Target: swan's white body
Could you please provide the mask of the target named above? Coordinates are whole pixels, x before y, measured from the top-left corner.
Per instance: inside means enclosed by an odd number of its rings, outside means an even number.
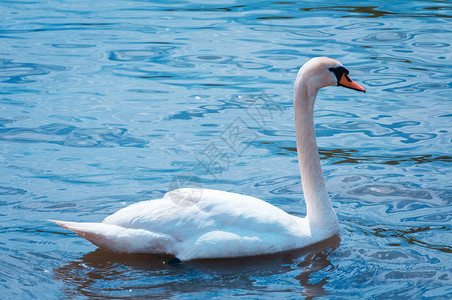
[[[128,206],[109,216],[101,223],[84,223],[53,221],[58,225],[71,230],[98,246],[121,252],[140,253],[171,254],[182,260],[235,257],[268,254],[305,247],[335,235],[339,229],[337,217],[331,205],[325,185],[320,165],[314,129],[313,116],[314,102],[318,91],[321,87],[339,85],[339,77],[328,71],[332,68],[343,68],[339,62],[328,58],[313,58],[300,69],[295,84],[294,103],[298,156],[308,215],[304,218],[293,216],[266,202],[253,197],[228,192],[205,189],[180,189],[168,193],[161,199],[141,202]],[[362,87],[351,81],[355,86],[346,86],[364,91]],[[179,198],[192,205],[180,205]]]
[[[292,249],[300,248],[329,237],[337,231],[337,227],[312,234],[307,219],[290,215],[278,208],[268,203],[253,197],[215,190],[203,189],[201,195],[187,187],[167,194],[161,199],[140,202],[122,209],[105,219],[103,223],[86,223],[58,222],[57,224],[72,230],[98,246],[121,252],[138,253],[166,253],[173,254],[181,260],[188,260],[197,258],[234,257],[272,253]],[[180,206],[170,197],[179,197],[174,194],[182,194],[187,202],[194,201],[192,206]],[[192,199],[186,198],[197,197]]]

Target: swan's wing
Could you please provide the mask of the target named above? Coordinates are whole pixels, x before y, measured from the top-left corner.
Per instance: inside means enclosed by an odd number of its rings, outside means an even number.
[[[83,223],[52,220],[51,221],[62,227],[72,231],[91,242],[95,245],[103,248],[107,248],[114,251],[133,253],[173,253],[174,239],[170,236],[141,229],[131,229],[111,224],[99,223]]]
[[[176,240],[182,242],[195,237],[199,237],[209,232],[219,230],[241,235],[244,232],[260,234],[262,233],[288,236],[301,234],[300,218],[295,217],[268,203],[253,197],[222,191],[203,189],[201,193],[197,190],[191,189],[181,189],[167,193],[162,199],[140,202],[122,209],[105,219],[103,223],[116,225],[127,228],[143,229],[171,236]],[[181,205],[180,197],[184,198],[185,205]]]

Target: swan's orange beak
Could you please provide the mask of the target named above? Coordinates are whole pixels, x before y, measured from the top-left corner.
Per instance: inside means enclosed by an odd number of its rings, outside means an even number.
[[[347,88],[353,89],[359,91],[366,92],[365,88],[360,85],[352,80],[349,76],[344,73],[343,74],[341,78],[338,83],[339,86],[343,86]]]

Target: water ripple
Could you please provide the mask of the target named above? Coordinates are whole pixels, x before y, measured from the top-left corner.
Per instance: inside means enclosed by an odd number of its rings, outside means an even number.
[[[69,68],[64,66],[44,64],[30,63],[23,63],[15,62],[11,60],[0,59],[0,68],[3,70],[0,74],[0,81],[6,83],[14,83],[16,84],[27,83],[38,81],[29,77],[36,76],[47,75],[56,71],[58,72],[65,71],[69,70]]]
[[[9,187],[0,186],[0,195],[19,195],[27,193],[27,191],[22,189],[13,188]]]
[[[45,125],[35,128],[26,128],[12,127],[0,129],[0,140],[11,142],[30,143],[49,143],[75,147],[110,147],[117,145],[124,147],[144,147],[147,143],[147,141],[127,135],[127,129],[110,127],[106,128],[81,128],[61,123],[52,123],[54,124]]]
[[[230,298],[238,296],[253,298],[354,298],[450,298],[451,223],[452,219],[450,101],[452,57],[450,1],[389,1],[338,5],[330,2],[259,2],[211,4],[189,1],[59,1],[1,1],[0,41],[0,207],[0,288],[4,299],[53,298],[181,298]],[[237,260],[167,264],[168,257],[145,255],[118,255],[99,250],[82,239],[44,220],[51,219],[98,221],[128,204],[160,197],[169,189],[172,177],[193,169],[206,187],[254,195],[298,217],[306,212],[298,170],[293,119],[293,81],[301,64],[315,56],[330,56],[343,62],[355,79],[369,90],[367,94],[358,94],[346,89],[330,88],[320,91],[315,116],[320,155],[328,189],[340,221],[341,237],[328,245],[295,254]],[[221,140],[222,132],[240,116],[256,140],[242,143],[248,146],[242,155],[236,155],[214,180],[198,164],[205,147]],[[282,111],[258,127],[249,108],[256,96],[265,92]]]
[[[366,185],[368,186],[363,186],[350,191],[348,192],[352,195],[359,196],[364,196],[368,195],[387,198],[390,197],[402,197],[406,198],[415,199],[429,200],[433,198],[428,191],[416,190],[402,189],[399,187],[392,185]]]
[[[393,43],[401,42],[412,39],[413,35],[403,32],[391,30],[392,31],[385,31],[381,32],[373,33],[363,38],[355,39],[354,41],[358,42],[373,43],[371,44],[378,43],[387,43],[391,45],[393,45]]]
[[[172,46],[159,46],[157,47],[152,47],[148,49],[138,50],[130,49],[132,50],[118,50],[110,51],[108,55],[108,59],[112,61],[129,61],[152,62],[157,59],[161,59],[170,55],[171,51],[176,48]]]

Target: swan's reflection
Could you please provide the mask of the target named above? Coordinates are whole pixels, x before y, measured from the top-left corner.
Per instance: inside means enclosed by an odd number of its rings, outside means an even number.
[[[172,256],[164,256],[140,254],[121,254],[98,249],[85,255],[81,258],[55,270],[56,278],[63,281],[66,287],[65,293],[70,297],[82,295],[90,297],[99,297],[107,299],[135,296],[154,296],[167,298],[185,293],[205,293],[214,292],[221,296],[221,290],[236,291],[236,294],[271,291],[276,287],[281,290],[300,291],[285,281],[278,283],[278,274],[293,274],[302,286],[301,293],[309,298],[314,297],[328,295],[324,287],[328,280],[327,274],[317,273],[322,270],[331,271],[334,267],[329,259],[329,255],[340,245],[340,239],[337,235],[329,239],[309,247],[277,254],[246,258],[201,260],[177,263],[167,263],[172,260]],[[311,282],[315,273],[315,282]]]

